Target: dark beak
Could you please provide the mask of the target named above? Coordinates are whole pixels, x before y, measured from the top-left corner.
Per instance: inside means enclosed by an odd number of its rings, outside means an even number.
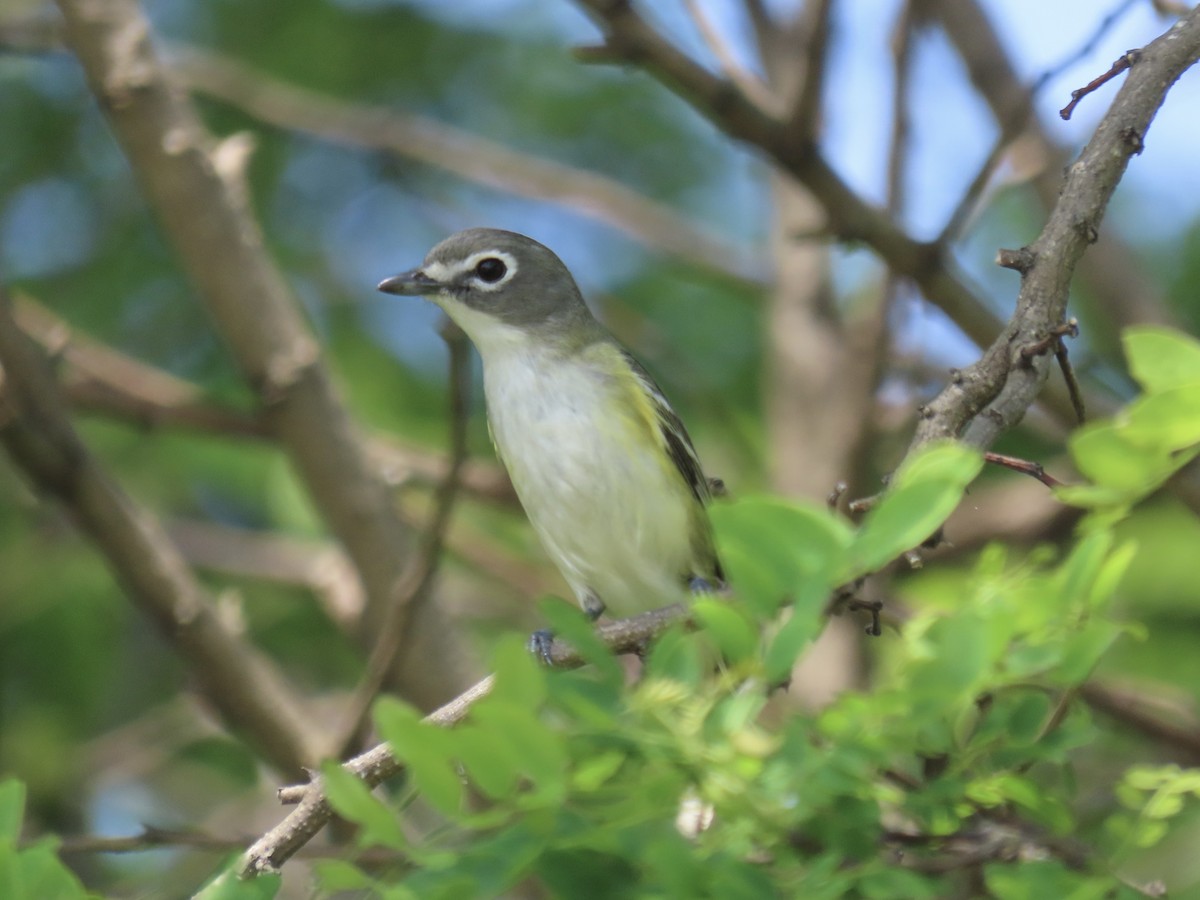
[[[415,269],[386,278],[377,285],[377,291],[396,295],[419,296],[435,293],[441,288],[441,284],[428,276],[420,269]]]

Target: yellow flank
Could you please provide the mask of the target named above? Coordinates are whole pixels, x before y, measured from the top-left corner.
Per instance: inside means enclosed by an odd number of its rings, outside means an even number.
[[[645,386],[628,364],[617,346],[606,341],[591,344],[581,355],[584,359],[597,365],[600,370],[608,373],[613,382],[613,410],[620,410],[622,416],[629,419],[638,439],[643,440],[648,438],[656,448],[665,448],[665,441],[656,407]],[[663,459],[669,463],[669,458],[663,453]]]

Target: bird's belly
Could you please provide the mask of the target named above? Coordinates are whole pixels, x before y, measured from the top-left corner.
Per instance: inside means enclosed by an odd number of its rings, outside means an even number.
[[[666,457],[628,417],[610,413],[614,401],[604,380],[585,371],[550,378],[506,379],[502,397],[489,385],[488,404],[493,436],[527,514],[547,550],[581,601],[589,592],[599,597],[613,613],[622,614],[681,599],[690,556],[689,526],[690,494]]]

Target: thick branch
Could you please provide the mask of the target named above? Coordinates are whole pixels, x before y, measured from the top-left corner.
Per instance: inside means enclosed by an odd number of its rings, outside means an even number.
[[[916,0],[923,14],[937,21],[963,60],[972,83],[989,106],[1002,132],[1016,133],[1025,128],[1024,134],[1033,140],[1044,161],[1032,182],[1041,203],[1048,211],[1057,203],[1061,186],[1061,173],[1071,161],[1070,151],[1054,142],[1033,111],[1033,90],[1024,85],[978,0]],[[1129,248],[1111,228],[1100,234],[1094,253],[1086,255],[1079,271],[1098,310],[1087,322],[1090,344],[1104,350],[1111,359],[1119,350],[1116,334],[1122,329],[1136,323],[1177,324],[1158,287],[1140,273],[1142,268]]]
[[[134,0],[60,0],[68,42],[82,63],[91,86],[123,146],[184,267],[222,332],[247,380],[259,394],[270,429],[279,438],[326,521],[351,556],[363,580],[372,616],[395,601],[397,585],[412,538],[393,508],[386,486],[371,468],[366,448],[320,358],[320,351],[281,274],[263,251],[263,240],[240,185],[240,171],[223,170],[187,96],[170,79],[151,46],[148,23]],[[406,627],[418,630],[428,652],[405,668],[400,690],[419,704],[433,706],[466,680],[456,669],[464,660],[449,644],[452,631],[443,611],[431,603]]]
[[[158,521],[126,495],[89,453],[68,419],[46,360],[13,320],[7,295],[0,294],[0,443],[38,489],[61,500],[106,559],[129,596],[178,650],[209,702],[231,728],[244,736],[282,772],[299,772],[319,759],[318,735],[310,731],[299,704],[266,659],[222,623],[209,600]]]
[[[913,442],[914,447],[936,439],[964,435],[969,443],[986,448],[999,434],[1017,424],[1034,401],[1050,370],[1048,356],[1028,358],[1021,351],[1038,344],[1063,324],[1073,271],[1086,248],[1096,241],[1104,211],[1131,157],[1139,153],[1148,127],[1171,86],[1200,56],[1200,9],[1193,12],[1144,49],[1113,104],[1077,161],[1070,166],[1058,201],[1037,240],[1014,256],[1012,264],[1021,270],[1022,281],[1014,315],[1005,329],[978,362],[964,370],[925,410]]]

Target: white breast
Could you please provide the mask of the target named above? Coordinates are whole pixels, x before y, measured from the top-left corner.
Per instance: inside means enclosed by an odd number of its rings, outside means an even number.
[[[577,357],[549,357],[516,329],[499,326],[484,337],[473,335],[483,357],[486,400],[493,437],[532,525],[581,603],[592,592],[618,616],[682,599],[685,593],[681,580],[691,558],[688,531],[689,496],[680,479],[663,464],[654,447],[640,446],[624,417],[611,415],[615,384],[594,365]]]

